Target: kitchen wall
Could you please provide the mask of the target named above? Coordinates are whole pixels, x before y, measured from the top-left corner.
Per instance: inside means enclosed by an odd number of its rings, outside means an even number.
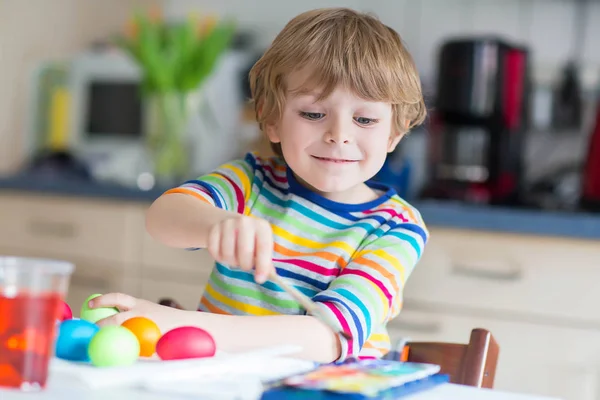
[[[420,70],[425,84],[430,82],[435,71],[435,57],[439,43],[450,35],[490,33],[500,34],[519,42],[529,45],[533,51],[533,59],[540,78],[547,79],[548,75],[555,73],[572,54],[576,43],[580,43],[584,61],[588,67],[585,79],[588,85],[596,83],[600,62],[600,2],[592,2],[585,13],[586,24],[576,22],[576,0],[378,0],[306,0],[299,2],[285,2],[277,0],[255,0],[251,2],[243,0],[165,0],[165,12],[172,16],[180,16],[191,9],[234,16],[242,25],[257,29],[260,42],[268,44],[290,18],[303,11],[313,8],[335,6],[345,6],[375,13],[385,22],[400,32],[407,44]],[[576,26],[584,26],[583,41],[577,40]]]
[[[96,39],[102,38],[120,29],[137,6],[149,6],[161,2],[158,0],[0,0],[0,174],[15,169],[22,160],[22,147],[26,126],[28,106],[28,92],[31,75],[39,62],[54,59],[63,59],[81,49]]]

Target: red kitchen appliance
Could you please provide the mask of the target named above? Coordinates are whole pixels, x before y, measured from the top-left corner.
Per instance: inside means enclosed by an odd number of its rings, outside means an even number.
[[[431,114],[429,164],[430,176],[423,197],[440,198],[494,204],[508,204],[518,202],[522,180],[522,156],[528,108],[527,97],[529,84],[528,73],[528,51],[524,48],[512,45],[498,38],[452,39],[441,46],[439,57],[436,102]]]
[[[590,140],[583,178],[583,183],[581,199],[581,207],[587,210],[600,211],[600,103],[598,106],[595,124],[591,135]]]

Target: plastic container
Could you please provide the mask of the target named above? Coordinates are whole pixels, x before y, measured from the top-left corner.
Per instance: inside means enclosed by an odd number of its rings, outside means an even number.
[[[53,353],[56,325],[57,321],[60,317],[62,302],[66,294],[74,265],[68,262],[45,259],[0,256],[0,390],[8,388],[24,391],[33,391],[42,390],[46,384],[48,373],[49,360]]]

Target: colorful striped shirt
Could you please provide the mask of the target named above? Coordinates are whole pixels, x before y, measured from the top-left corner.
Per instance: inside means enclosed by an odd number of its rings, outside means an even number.
[[[265,219],[271,223],[274,239],[274,264],[278,272],[298,289],[312,298],[339,326],[352,335],[350,341],[340,337],[342,352],[339,362],[349,357],[364,358],[380,358],[390,350],[390,339],[385,325],[401,311],[403,287],[422,253],[429,234],[418,211],[397,195],[394,190],[375,182],[366,182],[371,188],[382,193],[377,199],[363,204],[344,204],[327,199],[301,185],[280,157],[262,158],[250,152],[245,158],[222,165],[213,172],[196,180],[189,181],[166,193],[186,193],[222,209]],[[199,310],[216,313],[238,315],[300,315],[306,313],[287,293],[270,281],[260,285],[254,282],[254,274],[216,263],[200,301]]]

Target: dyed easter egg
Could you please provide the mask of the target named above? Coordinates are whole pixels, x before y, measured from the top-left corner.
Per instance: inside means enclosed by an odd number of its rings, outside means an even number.
[[[70,307],[65,301],[61,301],[59,312],[59,320],[62,321],[69,320],[73,318],[73,316],[72,311]]]
[[[106,326],[101,328],[94,336],[90,342],[88,348],[88,354],[91,362],[94,366],[99,367],[126,366],[131,365],[137,361],[140,351],[140,345],[135,335],[129,330],[121,326]]]
[[[170,360],[211,357],[215,355],[216,347],[215,342],[212,336],[204,330],[196,327],[180,327],[171,330],[164,334],[159,340],[156,346],[156,354],[163,360]]]
[[[122,326],[130,330],[137,338],[140,344],[140,356],[145,357],[150,357],[155,353],[156,345],[161,336],[161,332],[156,323],[149,319],[142,317],[135,317],[125,321],[121,326]]]
[[[68,319],[60,323],[55,344],[55,355],[59,358],[71,361],[89,361],[88,352],[88,347],[90,342],[94,336],[100,329],[96,324],[83,320]]]
[[[86,299],[81,307],[80,318],[91,322],[95,323],[100,320],[114,315],[119,313],[119,309],[112,307],[107,307],[90,309],[88,306],[88,302],[92,299],[101,296],[101,294],[93,294]]]

